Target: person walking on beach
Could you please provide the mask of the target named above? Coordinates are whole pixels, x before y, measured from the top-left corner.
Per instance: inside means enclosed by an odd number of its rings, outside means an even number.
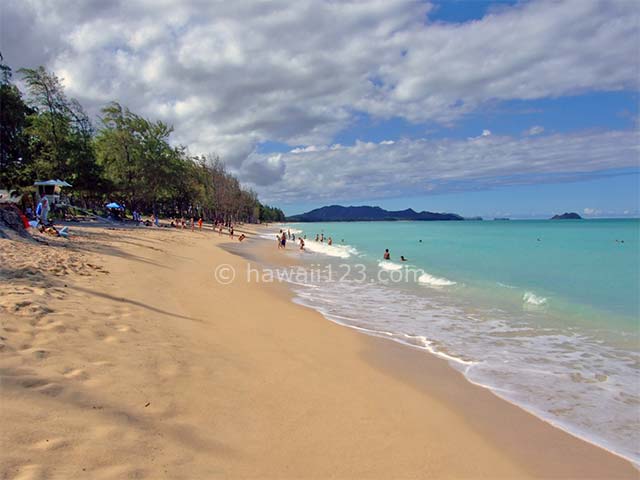
[[[200,231],[202,231],[203,219],[200,217],[198,221],[198,226]]]
[[[300,250],[304,250],[305,243],[303,238],[299,238],[300,246]]]
[[[46,225],[48,222],[49,203],[47,197],[43,196],[38,205],[36,211],[36,215],[39,221],[42,225]]]
[[[333,242],[332,239],[332,237],[329,237],[328,240],[328,245],[331,246]]]
[[[390,260],[390,256],[389,249],[385,249],[385,251],[383,257],[384,260]]]
[[[281,238],[281,246],[283,249],[286,248],[286,242],[287,240],[286,235],[284,232]]]

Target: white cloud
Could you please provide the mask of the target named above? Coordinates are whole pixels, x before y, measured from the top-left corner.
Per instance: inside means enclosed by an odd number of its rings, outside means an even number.
[[[481,136],[484,137],[491,136],[492,132],[489,130],[485,129],[484,131],[483,129]]]
[[[587,175],[591,177],[612,169],[639,168],[640,149],[635,132],[615,131],[611,132],[589,132],[529,137],[492,136],[462,140],[442,139],[400,140],[391,145],[362,142],[336,150],[325,149],[295,154],[283,154],[281,160],[286,166],[285,173],[271,184],[263,183],[257,190],[262,196],[272,202],[290,203],[308,201],[325,202],[418,195],[431,192],[489,189],[500,186],[578,180]],[[261,155],[251,154],[252,161],[259,163]]]
[[[291,150],[291,153],[299,153],[314,152],[322,150],[328,148],[326,147],[317,147],[313,145],[312,145],[305,147],[301,147],[295,148]]]
[[[425,22],[431,5],[413,0],[321,2],[311,0],[260,2],[245,1],[209,2],[176,0],[103,2],[99,0],[72,0],[63,6],[47,0],[6,0],[2,7],[0,37],[4,59],[15,69],[43,64],[64,76],[69,95],[78,98],[94,115],[109,100],[117,100],[137,112],[175,125],[174,142],[188,145],[193,153],[216,152],[241,174],[255,172],[255,146],[266,139],[294,145],[328,145],[353,119],[354,112],[364,112],[375,118],[401,117],[413,122],[427,121],[448,124],[490,102],[513,99],[539,99],[596,90],[637,89],[640,36],[638,4],[630,1],[531,1],[504,8],[477,21],[460,24]],[[282,172],[278,166],[266,165],[268,179]],[[377,151],[376,145],[362,144],[349,148],[364,151]],[[397,144],[384,144],[389,155],[400,150]]]
[[[583,211],[584,214],[590,216],[596,216],[601,214],[603,212],[599,209],[589,208],[584,208]]]
[[[544,132],[544,127],[540,126],[533,126],[525,132],[525,135],[531,136],[538,135]]]

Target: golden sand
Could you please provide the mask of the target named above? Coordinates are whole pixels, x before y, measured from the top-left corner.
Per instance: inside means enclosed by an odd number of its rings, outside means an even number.
[[[223,263],[243,271],[248,261],[218,247],[230,239],[210,233],[148,228],[120,230],[72,227],[70,240],[57,239],[48,246],[0,239],[0,395],[0,478],[191,478],[515,478],[538,477],[593,478],[639,478],[631,464],[562,432],[468,382],[443,361],[421,352],[332,324],[313,311],[292,303],[284,286],[247,283],[242,275],[228,285],[218,285],[212,272]],[[252,255],[276,254],[274,245],[262,245],[250,237],[240,247]]]

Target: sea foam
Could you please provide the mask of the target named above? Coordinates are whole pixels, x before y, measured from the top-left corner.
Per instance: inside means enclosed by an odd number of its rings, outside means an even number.
[[[305,250],[315,253],[318,253],[334,257],[343,258],[348,258],[357,255],[358,251],[353,247],[349,245],[328,245],[328,244],[311,240],[305,242]]]
[[[379,262],[378,261],[378,265],[381,269],[390,271],[394,271],[401,270],[404,266],[390,261],[388,260],[383,260]]]
[[[547,299],[544,297],[536,295],[532,292],[526,291],[523,297],[523,299],[524,303],[529,305],[540,306],[547,304]]]
[[[456,282],[443,278],[434,276],[424,271],[418,278],[418,282],[425,285],[440,287],[445,286],[451,286],[456,284]]]

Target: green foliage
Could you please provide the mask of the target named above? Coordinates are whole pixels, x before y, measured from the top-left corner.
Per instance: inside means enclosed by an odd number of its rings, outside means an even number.
[[[264,205],[260,205],[259,210],[259,220],[262,222],[285,222],[285,216],[282,210],[278,208]]]
[[[42,68],[20,70],[28,89],[27,103],[23,102],[21,92],[11,82],[11,68],[0,63],[0,106],[1,130],[0,185],[9,188],[30,186],[37,179],[60,178],[72,184],[75,197],[86,206],[98,206],[106,200],[122,202],[131,210],[175,216],[187,215],[226,222],[239,221],[284,221],[283,211],[261,205],[255,192],[243,189],[237,179],[227,171],[223,162],[217,156],[189,157],[186,147],[172,147],[169,142],[173,127],[160,121],[152,121],[134,113],[114,101],[103,107],[100,126],[97,132],[78,101],[66,97],[61,79]]]
[[[11,187],[22,187],[28,185],[30,181],[29,172],[30,162],[29,139],[25,131],[27,127],[27,119],[33,111],[23,102],[21,94],[17,87],[11,83],[11,68],[1,63],[0,68],[2,72],[2,78],[0,82],[0,186]]]
[[[53,178],[61,178],[74,185],[77,192],[84,193],[93,193],[101,186],[99,166],[96,164],[93,146],[93,127],[82,107],[75,99],[67,99],[60,78],[46,71],[42,66],[36,69],[19,69],[28,88],[28,98],[32,111],[28,117],[26,132],[29,138],[29,150],[32,162],[31,173],[36,179]]]

